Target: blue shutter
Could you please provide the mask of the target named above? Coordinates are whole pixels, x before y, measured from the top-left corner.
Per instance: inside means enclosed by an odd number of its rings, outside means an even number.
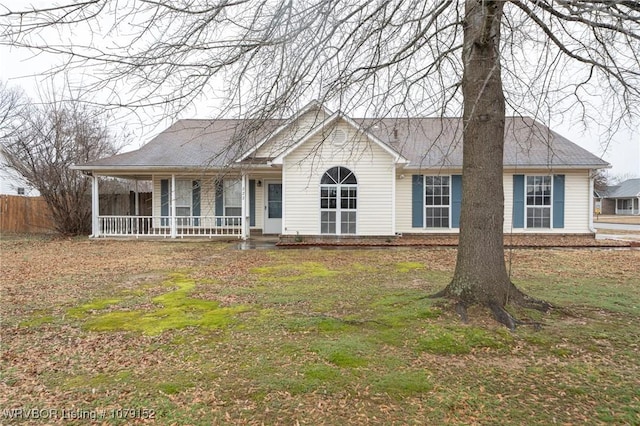
[[[424,177],[421,175],[412,175],[412,227],[416,228],[420,228],[424,227],[424,213],[425,209],[424,194]]]
[[[565,187],[565,175],[553,175],[553,228],[564,228],[564,209]]]
[[[525,208],[525,175],[513,175],[513,207],[512,224],[513,228],[524,228]]]
[[[194,180],[192,183],[192,216],[197,217],[201,216],[201,188],[200,181]],[[194,226],[199,226],[199,219],[194,219]]]
[[[223,193],[223,182],[224,181],[220,180],[215,182],[215,216],[224,216]],[[217,222],[217,226],[221,226],[222,220],[218,218],[216,221]]]
[[[161,216],[165,217],[169,216],[169,179],[162,179],[160,182],[161,193],[160,197],[161,207]],[[161,226],[168,226],[169,223],[167,219],[161,219]]]
[[[255,221],[256,221],[255,217],[256,199],[255,201],[256,189],[256,184],[255,180],[249,180],[249,206],[250,222],[250,226],[255,226]]]
[[[452,175],[451,178],[451,228],[460,228],[460,209],[462,206],[462,175]]]

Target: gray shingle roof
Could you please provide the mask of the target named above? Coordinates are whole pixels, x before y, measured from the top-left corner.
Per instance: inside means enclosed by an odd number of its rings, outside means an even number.
[[[253,145],[277,126],[279,121],[273,120],[268,122],[255,132],[249,129],[245,120],[229,119],[212,120],[190,119],[184,119],[176,122],[139,149],[129,152],[97,160],[77,167],[83,170],[91,170],[95,168],[129,169],[134,170],[140,168],[203,168],[210,167],[217,168],[225,166],[248,148],[248,144]],[[242,139],[243,143],[238,142]]]
[[[607,188],[607,192],[604,198],[631,198],[640,197],[640,178],[626,180],[615,186]]]
[[[284,122],[280,120],[270,120],[259,123],[242,120],[179,120],[138,150],[95,161],[78,167],[84,170],[106,169],[133,170],[137,168],[198,168],[207,167],[220,168],[229,164]],[[447,167],[462,168],[462,120],[458,118],[408,118],[388,119],[353,119],[361,126],[410,161],[408,167],[425,168]],[[504,166],[539,167],[569,167],[598,168],[609,167],[608,163],[541,124],[530,118],[508,117],[506,121]],[[245,162],[252,163],[265,163],[267,159],[250,158]]]
[[[441,167],[462,167],[462,120],[458,118],[411,118],[405,119],[360,120],[361,124],[383,141],[392,146],[412,162],[409,166],[426,168]],[[608,163],[581,147],[530,118],[506,117],[504,165],[510,167],[573,167],[596,168],[609,167]]]

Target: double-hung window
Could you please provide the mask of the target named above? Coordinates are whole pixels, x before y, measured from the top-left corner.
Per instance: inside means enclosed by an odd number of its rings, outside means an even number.
[[[241,181],[237,179],[224,179],[224,216],[242,216],[242,192]]]
[[[552,186],[551,176],[526,176],[526,220],[527,228],[551,228]]]
[[[176,216],[192,216],[192,204],[193,182],[194,181],[190,180],[176,179],[175,198]]]
[[[321,180],[320,191],[321,234],[356,234],[357,204],[357,180],[354,174],[348,169],[344,167],[334,167],[325,172]]]
[[[450,176],[424,176],[425,186],[425,227],[430,228],[450,228]]]

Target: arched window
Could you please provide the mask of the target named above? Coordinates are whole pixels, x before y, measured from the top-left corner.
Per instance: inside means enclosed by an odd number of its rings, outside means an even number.
[[[357,200],[357,180],[352,171],[344,167],[333,167],[325,172],[321,179],[320,187],[321,231],[322,234],[334,234],[338,235],[347,234],[356,234]]]

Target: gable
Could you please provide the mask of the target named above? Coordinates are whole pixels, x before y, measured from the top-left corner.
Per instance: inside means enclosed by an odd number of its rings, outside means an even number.
[[[324,121],[332,113],[323,105],[316,101],[310,103],[268,134],[265,137],[236,159],[236,163],[244,162],[253,163],[266,163],[280,154],[294,144],[320,123]]]
[[[403,157],[391,146],[383,142],[346,115],[336,112],[308,132],[300,139],[295,144],[290,146],[278,156],[272,160],[272,164],[282,164],[285,158],[289,156],[302,146],[308,144],[311,140],[314,146],[313,150],[309,150],[309,154],[320,148],[325,152],[328,147],[336,153],[341,153],[343,157],[346,152],[351,157],[357,157],[361,155],[366,151],[372,152],[372,146],[389,156],[395,162],[400,162],[405,163],[408,161]],[[366,143],[362,142],[366,139]]]
[[[367,134],[354,127],[344,119],[336,117],[325,123],[319,128],[305,136],[294,146],[272,161],[276,164],[293,163],[298,164],[307,163],[313,166],[324,167],[331,164],[338,165],[354,165],[358,163],[366,164],[383,162],[390,165],[397,160],[398,155],[394,152],[376,142]]]

